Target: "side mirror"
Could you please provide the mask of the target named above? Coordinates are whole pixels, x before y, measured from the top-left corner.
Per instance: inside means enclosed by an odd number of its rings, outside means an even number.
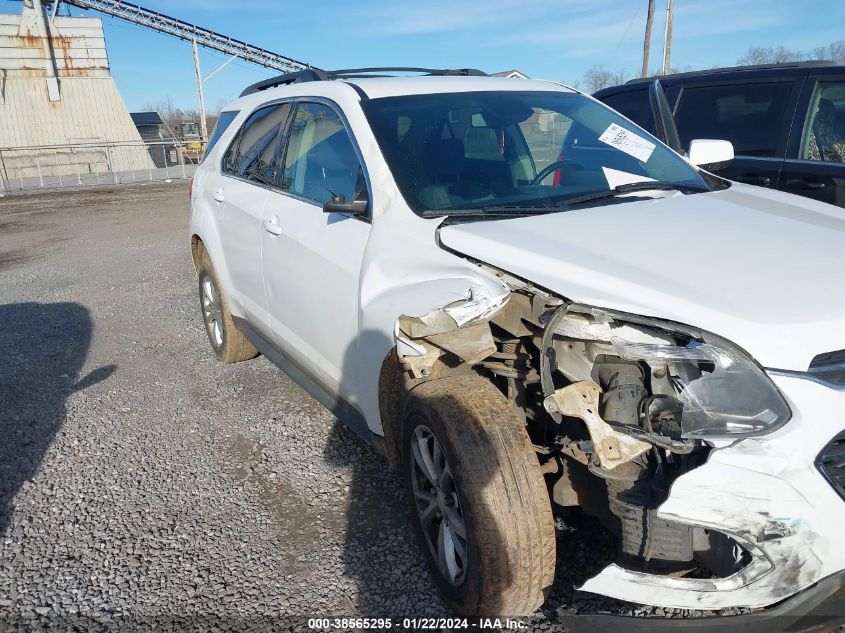
[[[367,199],[357,199],[347,202],[345,196],[341,195],[332,195],[330,199],[324,203],[323,208],[324,213],[345,213],[355,215],[366,215],[369,205]]]
[[[689,162],[697,166],[712,166],[720,163],[724,163],[734,159],[734,149],[732,143],[725,140],[703,139],[695,139],[690,142],[688,157]]]

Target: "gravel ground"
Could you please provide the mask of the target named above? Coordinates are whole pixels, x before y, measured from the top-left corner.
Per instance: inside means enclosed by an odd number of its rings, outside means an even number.
[[[31,629],[78,625],[81,629],[240,630],[303,628],[306,616],[445,616],[407,522],[401,482],[380,457],[264,358],[229,366],[217,362],[209,350],[198,309],[194,275],[187,246],[188,200],[184,182],[0,199],[0,377],[0,629]],[[596,529],[574,533],[577,520],[559,520],[559,571],[548,603],[527,622],[533,630],[562,630],[567,614],[609,612],[666,617],[700,615],[626,604],[574,591],[572,587],[613,558],[613,544]]]

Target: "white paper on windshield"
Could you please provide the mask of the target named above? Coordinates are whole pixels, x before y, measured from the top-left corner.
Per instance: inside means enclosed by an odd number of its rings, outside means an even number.
[[[612,189],[618,186],[637,182],[654,181],[654,179],[631,173],[606,167],[602,167],[603,173],[607,181],[609,189]]]
[[[613,123],[599,136],[599,140],[621,151],[634,157],[643,162],[648,161],[655,148],[655,144],[636,134],[614,123]]]

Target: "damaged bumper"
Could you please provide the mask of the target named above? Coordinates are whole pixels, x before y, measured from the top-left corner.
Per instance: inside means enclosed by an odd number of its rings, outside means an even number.
[[[788,400],[794,416],[790,423],[770,435],[745,439],[712,451],[707,463],[675,480],[668,498],[659,508],[659,517],[727,535],[742,546],[751,557],[749,564],[734,574],[721,578],[680,578],[627,570],[613,563],[579,589],[628,601],[682,609],[722,609],[732,607],[766,607],[787,599],[828,577],[840,577],[845,565],[845,545],[843,539],[845,520],[845,502],[814,464],[823,447],[845,426],[845,391],[826,387],[805,379],[776,375],[772,378]]]
[[[756,613],[740,615],[690,619],[648,618],[629,616],[564,616],[560,619],[566,630],[572,633],[622,633],[664,631],[676,631],[682,628],[685,633],[712,633],[724,631],[741,631],[745,633],[769,633],[776,631],[787,633],[819,633],[828,632],[838,625],[845,624],[845,571],[823,579],[813,586],[770,608]]]

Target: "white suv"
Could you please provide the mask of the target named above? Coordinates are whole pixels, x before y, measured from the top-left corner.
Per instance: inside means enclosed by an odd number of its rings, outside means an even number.
[[[717,141],[694,142],[689,160],[592,97],[553,82],[484,77],[477,71],[434,71],[422,76],[383,77],[362,71],[305,71],[253,85],[222,114],[206,156],[193,179],[191,243],[210,346],[223,362],[243,361],[262,352],[377,448],[403,473],[414,524],[435,582],[457,614],[520,615],[539,607],[555,573],[554,512],[593,514],[619,540],[618,558],[578,588],[637,603],[699,610],[780,605],[777,609],[808,609],[841,588],[845,563],[845,290],[842,277],[845,231],[843,210],[803,198],[722,180],[693,165],[730,158],[730,146]]]

